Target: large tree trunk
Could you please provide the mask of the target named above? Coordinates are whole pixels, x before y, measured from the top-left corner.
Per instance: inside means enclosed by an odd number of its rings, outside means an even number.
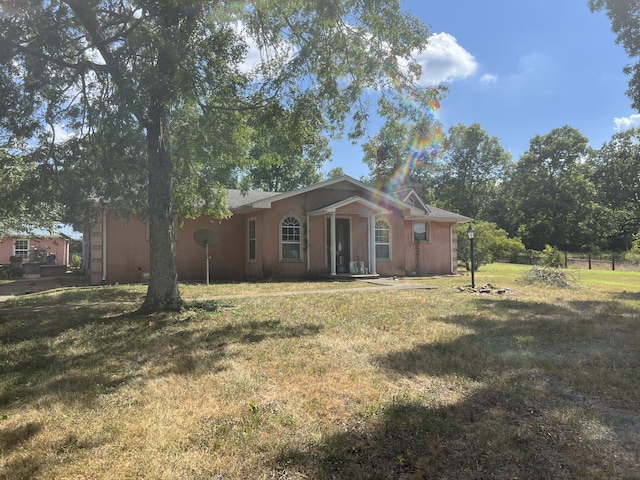
[[[149,165],[149,183],[148,190],[150,239],[150,276],[147,294],[141,311],[146,313],[164,311],[176,311],[181,309],[181,301],[178,288],[175,241],[175,229],[172,204],[172,168],[169,139],[170,131],[170,105],[161,105],[156,108],[150,108],[150,124],[147,128],[147,142]]]

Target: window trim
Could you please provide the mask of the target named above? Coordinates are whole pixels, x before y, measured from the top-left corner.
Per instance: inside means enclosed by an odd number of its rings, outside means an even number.
[[[412,243],[430,243],[430,222],[424,221],[413,221],[412,224]],[[424,230],[425,239],[416,239],[416,233],[415,229],[416,225],[420,225],[421,224],[425,226],[425,232]]]
[[[374,226],[374,244],[375,256],[376,262],[381,261],[392,261],[392,246],[393,238],[391,224],[389,221],[383,218],[376,218]],[[378,230],[383,230],[378,228],[378,223],[381,222],[385,224],[387,228],[385,230],[388,230],[388,242],[379,242],[377,234]],[[378,245],[384,245],[388,246],[388,257],[378,257]]]
[[[247,258],[248,262],[257,262],[257,222],[256,217],[252,217],[247,219]],[[251,255],[252,251],[251,247],[253,241],[253,258]],[[251,236],[252,232],[252,223],[253,225],[253,237]]]
[[[279,239],[279,258],[280,262],[303,262],[302,247],[302,236],[303,234],[302,229],[303,225],[298,216],[292,213],[289,213],[282,217],[279,223],[278,233]],[[284,222],[288,219],[293,219],[297,222],[298,236],[298,241],[283,240],[283,228],[285,227]],[[291,257],[283,257],[283,249],[284,245],[298,245],[298,257],[291,258]],[[290,228],[292,226],[286,226]]]
[[[28,260],[29,258],[30,248],[29,241],[30,240],[21,238],[19,239],[15,239],[13,243],[14,248],[13,249],[13,256],[19,256],[23,258],[23,260]],[[26,248],[22,248],[18,249],[16,244],[19,242],[25,242],[26,246]]]

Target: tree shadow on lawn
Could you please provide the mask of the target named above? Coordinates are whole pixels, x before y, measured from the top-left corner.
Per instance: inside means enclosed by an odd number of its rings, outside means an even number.
[[[43,426],[39,423],[29,422],[12,429],[6,429],[0,430],[0,452],[6,455],[13,450],[20,448],[25,443],[40,432]]]
[[[277,320],[261,320],[224,319],[215,312],[190,312],[145,316],[134,313],[115,314],[108,308],[93,306],[78,309],[68,316],[49,316],[45,313],[13,315],[0,324],[0,364],[4,373],[0,375],[0,407],[18,400],[36,402],[42,398],[66,402],[92,402],[99,394],[109,393],[131,381],[172,374],[198,375],[223,370],[230,356],[229,346],[239,344],[251,344],[274,338],[292,338],[317,334],[322,327],[311,323],[289,326]]]
[[[518,478],[595,478],[584,474],[600,467],[600,458],[578,439],[579,433],[570,429],[560,430],[546,418],[547,412],[536,411],[525,398],[493,388],[480,388],[458,402],[449,405],[437,406],[421,400],[401,399],[378,406],[376,413],[362,415],[345,422],[344,431],[327,436],[300,448],[284,448],[275,461],[284,478],[395,479],[426,479],[449,478],[453,479]],[[583,459],[573,464],[566,462],[566,458],[574,455]]]
[[[640,345],[640,331],[638,327],[638,310],[622,301],[570,301],[563,305],[545,304],[523,301],[480,299],[477,304],[478,316],[454,316],[444,320],[468,328],[474,332],[459,341],[472,344],[483,352],[479,359],[491,355],[494,363],[502,368],[522,368],[536,369],[571,386],[581,394],[598,398],[616,407],[640,415],[640,406],[637,402],[637,390],[639,386],[637,372],[640,366],[637,350]]]
[[[625,292],[620,292],[613,294],[616,298],[623,300],[625,300],[640,301],[640,292],[631,292],[623,291]]]
[[[579,358],[587,362],[583,368],[589,381],[589,356],[617,356],[619,349],[631,346],[634,340],[622,334],[618,339],[622,344],[608,344],[607,331],[599,326],[598,310],[615,312],[606,319],[609,325],[625,324],[633,309],[607,302],[576,302],[565,306],[506,300],[480,299],[476,316],[455,315],[439,320],[467,327],[471,331],[448,342],[425,343],[371,359],[394,380],[412,386],[406,398],[397,398],[345,421],[343,430],[301,448],[285,448],[275,461],[283,471],[302,474],[312,478],[370,479],[495,478],[636,478],[640,447],[640,418],[636,405],[624,404],[631,410],[620,410],[604,404],[609,384],[594,386],[594,393],[605,395],[593,399],[573,390],[571,373],[565,378],[563,371]],[[458,397],[449,404],[434,400],[433,388],[449,390]],[[597,311],[593,316],[582,314]]]
[[[52,292],[42,292],[26,295],[18,295],[11,298],[0,304],[0,316],[19,308],[24,308],[31,307],[39,309],[47,307],[53,307],[60,308],[67,307],[71,308],[85,305],[91,303],[103,303],[107,302],[130,303],[142,303],[144,296],[144,292],[136,287],[121,287],[100,286],[96,287],[72,288],[66,288],[60,291]]]

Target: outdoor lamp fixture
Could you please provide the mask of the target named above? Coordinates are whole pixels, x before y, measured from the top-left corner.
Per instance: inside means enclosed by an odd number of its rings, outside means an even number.
[[[470,224],[467,230],[467,235],[470,240],[470,245],[471,267],[471,281],[472,283],[471,286],[473,290],[475,288],[474,267],[474,236],[475,232],[471,224]]]

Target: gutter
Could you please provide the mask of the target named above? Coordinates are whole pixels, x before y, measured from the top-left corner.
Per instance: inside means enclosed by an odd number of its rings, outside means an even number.
[[[104,282],[106,281],[107,267],[107,213],[106,208],[103,212],[102,245],[102,281]]]

